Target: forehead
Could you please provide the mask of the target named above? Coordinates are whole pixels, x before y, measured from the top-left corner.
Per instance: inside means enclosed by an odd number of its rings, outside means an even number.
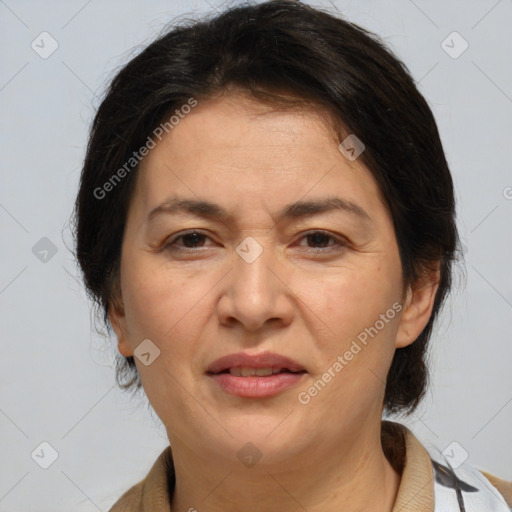
[[[282,110],[261,104],[242,96],[232,96],[201,103],[181,120],[149,153],[142,162],[137,187],[141,206],[147,213],[173,193],[190,196],[216,198],[216,203],[221,199],[258,208],[262,203],[278,205],[327,192],[341,192],[347,202],[359,196],[359,200],[383,203],[376,183],[372,175],[360,162],[348,160],[339,150],[337,137],[324,111],[313,108]]]

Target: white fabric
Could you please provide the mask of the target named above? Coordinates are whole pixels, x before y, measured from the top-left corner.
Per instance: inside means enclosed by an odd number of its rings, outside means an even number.
[[[430,446],[426,448],[433,462],[435,479],[434,484],[434,493],[435,505],[434,512],[508,512],[512,510],[507,504],[504,498],[483,474],[466,461],[456,467],[452,467],[449,461],[437,448]]]

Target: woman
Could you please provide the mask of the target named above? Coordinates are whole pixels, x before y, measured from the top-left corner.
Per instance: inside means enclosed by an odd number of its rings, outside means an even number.
[[[174,28],[151,44],[116,75],[94,119],[76,206],[77,254],[87,286],[117,336],[119,352],[118,381],[125,388],[142,388],[166,428],[170,445],[158,458],[147,477],[125,493],[111,511],[289,511],[510,510],[510,483],[427,451],[404,425],[382,420],[383,412],[412,413],[424,395],[427,378],[425,354],[433,325],[450,288],[452,265],[458,249],[453,186],[434,117],[405,67],[375,37],[358,26],[294,1],[279,0],[229,10],[208,20]]]

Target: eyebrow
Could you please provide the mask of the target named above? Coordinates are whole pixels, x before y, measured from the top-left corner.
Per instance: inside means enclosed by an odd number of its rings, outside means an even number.
[[[330,197],[324,199],[305,201],[298,201],[285,206],[278,215],[277,222],[280,222],[285,219],[294,219],[313,215],[335,210],[346,212],[366,221],[371,221],[371,217],[366,212],[363,208],[349,201],[336,197]],[[161,214],[177,214],[181,212],[192,214],[196,216],[214,220],[227,221],[233,218],[232,214],[217,204],[209,201],[192,199],[178,198],[171,198],[150,211],[146,220],[149,222]]]

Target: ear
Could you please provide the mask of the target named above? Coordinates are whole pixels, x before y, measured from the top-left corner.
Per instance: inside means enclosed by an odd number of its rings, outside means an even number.
[[[438,290],[440,277],[439,262],[436,262],[436,269],[431,269],[419,278],[412,284],[407,289],[402,316],[400,322],[395,343],[396,348],[402,348],[409,345],[415,341],[421,333],[429,321],[432,311],[437,290]]]
[[[128,332],[126,322],[126,318],[124,310],[124,306],[120,298],[116,297],[109,305],[109,309],[108,314],[110,322],[118,340],[118,349],[121,354],[126,357],[133,356],[133,350],[129,342]]]

